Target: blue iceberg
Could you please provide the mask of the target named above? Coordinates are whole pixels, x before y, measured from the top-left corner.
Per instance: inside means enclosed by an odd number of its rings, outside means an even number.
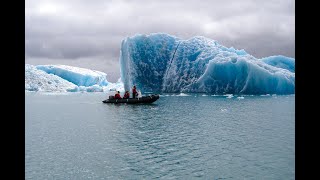
[[[220,94],[295,94],[295,80],[294,59],[283,56],[275,56],[259,59],[254,57],[243,50],[238,50],[232,47],[228,48],[219,44],[217,41],[200,36],[197,36],[187,40],[184,40],[174,36],[162,33],[155,33],[148,35],[143,35],[139,34],[132,37],[128,37],[123,40],[121,45],[120,60],[120,65],[121,79],[124,84],[124,89],[129,90],[133,85],[137,85],[142,92],[166,92],[170,93],[185,92],[198,92]]]

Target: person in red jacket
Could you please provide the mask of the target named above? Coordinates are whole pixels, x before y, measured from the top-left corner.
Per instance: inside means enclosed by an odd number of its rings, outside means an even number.
[[[132,92],[133,98],[137,98],[135,97],[139,94],[137,94],[136,86],[133,86]]]
[[[131,96],[130,95],[129,91],[126,91],[123,97],[123,99],[127,99]]]
[[[122,99],[120,95],[120,91],[117,91],[116,95],[115,93],[115,99]]]

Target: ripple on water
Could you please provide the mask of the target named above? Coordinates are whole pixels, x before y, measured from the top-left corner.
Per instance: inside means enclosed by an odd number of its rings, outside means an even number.
[[[194,94],[163,95],[154,105],[109,105],[101,103],[104,94],[58,95],[45,95],[33,94],[29,96],[26,94],[26,132],[25,171],[26,179],[152,179],[156,178],[169,179],[293,179],[295,174],[294,159],[294,96],[246,96],[244,100],[233,98],[229,99],[224,96],[205,96]]]

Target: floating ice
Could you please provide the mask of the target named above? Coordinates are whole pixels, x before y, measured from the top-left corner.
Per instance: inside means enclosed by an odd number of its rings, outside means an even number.
[[[225,98],[232,98],[235,97],[231,94],[230,94]]]
[[[193,92],[223,94],[229,93],[236,94],[291,94],[295,93],[295,82],[294,59],[281,56],[273,56],[261,59],[257,59],[244,51],[231,48],[224,47],[214,40],[199,36],[186,40],[166,34],[155,33],[148,35],[136,35],[132,37],[128,37],[122,41],[120,57],[121,77],[124,84],[124,88],[128,89],[136,84],[141,91],[164,92],[174,93],[181,92]]]
[[[262,96],[270,96],[270,94],[261,94],[263,95],[259,95]]]
[[[183,93],[181,93],[177,95],[175,96],[190,96],[190,95]]]

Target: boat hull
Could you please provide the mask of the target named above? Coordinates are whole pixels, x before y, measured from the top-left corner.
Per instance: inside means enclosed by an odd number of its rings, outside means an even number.
[[[136,98],[122,99],[108,99],[101,102],[105,103],[112,103],[116,104],[121,103],[131,104],[146,103],[152,103],[159,99],[159,95],[157,93],[156,95],[152,95],[144,96],[140,98]]]

